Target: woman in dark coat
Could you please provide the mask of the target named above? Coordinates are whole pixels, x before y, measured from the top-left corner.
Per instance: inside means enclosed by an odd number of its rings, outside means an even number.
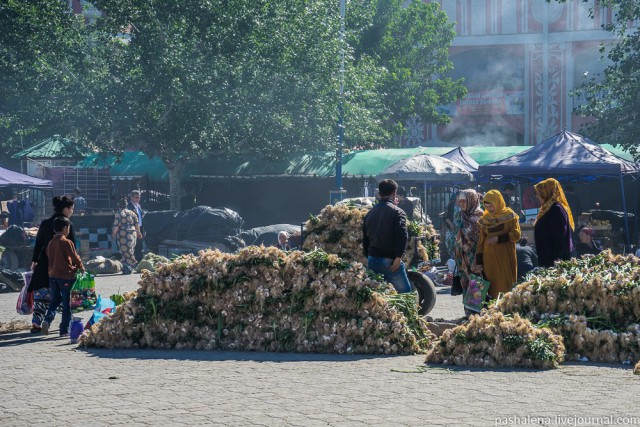
[[[34,248],[31,267],[33,274],[29,287],[29,291],[34,291],[34,310],[32,318],[32,325],[31,332],[36,333],[40,332],[43,319],[49,305],[51,295],[49,289],[48,262],[48,258],[46,254],[46,249],[49,243],[55,234],[53,227],[53,222],[55,218],[63,216],[68,218],[73,214],[74,203],[72,199],[66,196],[55,196],[53,200],[54,214],[49,218],[42,221],[39,227]],[[73,225],[71,223],[68,239],[75,243],[75,235]]]
[[[556,260],[570,260],[573,249],[571,233],[574,229],[574,222],[572,213],[560,184],[557,180],[550,178],[535,185],[535,190],[541,206],[538,213],[534,229],[535,243],[539,266],[544,267],[552,267]]]

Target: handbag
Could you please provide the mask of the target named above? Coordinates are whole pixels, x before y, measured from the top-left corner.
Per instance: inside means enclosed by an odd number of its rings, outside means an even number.
[[[456,274],[453,277],[450,293],[452,296],[456,296],[461,295],[464,293],[460,276]]]
[[[23,315],[29,315],[33,313],[34,309],[34,295],[33,291],[28,290],[32,275],[32,272],[28,272],[23,274],[25,283],[18,297],[16,305],[16,310],[18,314]]]

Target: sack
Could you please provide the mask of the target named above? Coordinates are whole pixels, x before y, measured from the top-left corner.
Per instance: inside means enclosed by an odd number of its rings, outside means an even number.
[[[463,303],[464,307],[472,311],[479,312],[482,310],[490,286],[490,282],[478,276],[472,275],[471,274],[468,287],[463,297]]]
[[[456,276],[453,276],[451,288],[450,293],[453,296],[463,295],[464,291],[462,287],[461,279],[459,275],[454,275]]]
[[[23,228],[16,225],[11,225],[0,237],[0,245],[11,246],[22,246],[28,244],[28,238]]]
[[[19,295],[16,306],[16,310],[18,314],[25,315],[29,315],[33,313],[34,309],[34,298],[33,291],[28,291],[29,285],[31,280],[32,272],[23,273],[24,277],[25,283]]]
[[[85,267],[87,271],[95,275],[100,274],[113,274],[121,272],[123,268],[121,262],[116,260],[108,259],[104,259],[100,260],[96,259],[85,262]]]

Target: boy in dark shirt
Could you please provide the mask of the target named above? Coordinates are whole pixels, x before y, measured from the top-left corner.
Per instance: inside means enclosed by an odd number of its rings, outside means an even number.
[[[71,290],[75,281],[75,274],[77,270],[84,271],[84,267],[76,251],[73,243],[65,237],[69,234],[70,226],[70,221],[65,217],[56,217],[53,224],[55,235],[47,247],[46,251],[48,259],[48,272],[52,299],[42,325],[42,334],[48,334],[51,323],[55,317],[58,306],[62,303],[63,312],[60,327],[60,336],[67,336],[71,319],[71,309],[70,304],[71,294]]]

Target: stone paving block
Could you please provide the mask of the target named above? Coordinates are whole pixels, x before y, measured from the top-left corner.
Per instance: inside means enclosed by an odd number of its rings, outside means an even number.
[[[627,367],[586,364],[564,366],[560,369],[542,372],[522,370],[486,370],[463,368],[424,368],[424,356],[376,357],[255,353],[137,350],[78,350],[63,340],[18,333],[0,336],[0,425],[24,425],[25,413],[30,415],[30,423],[98,425],[167,425],[192,423],[241,426],[250,425],[341,425],[425,425],[493,425],[496,414],[603,414],[638,415],[637,398],[640,393],[640,383]],[[97,292],[106,295],[136,288],[136,278],[130,275],[97,278]],[[461,301],[439,294],[435,312],[460,317]],[[65,409],[70,395],[93,396],[97,389],[102,394],[73,416]],[[0,322],[14,318],[17,294],[0,294]],[[47,402],[30,403],[39,392],[52,396]]]

